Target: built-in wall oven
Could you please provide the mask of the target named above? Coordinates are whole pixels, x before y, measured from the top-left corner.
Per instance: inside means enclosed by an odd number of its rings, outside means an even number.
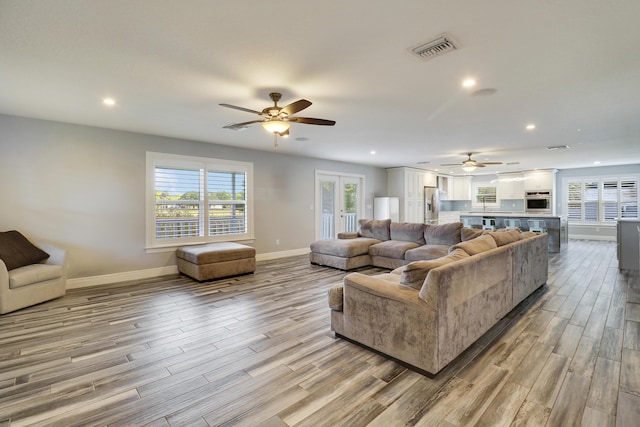
[[[528,213],[552,213],[552,195],[551,191],[539,190],[541,191],[529,191],[525,192],[525,211]]]

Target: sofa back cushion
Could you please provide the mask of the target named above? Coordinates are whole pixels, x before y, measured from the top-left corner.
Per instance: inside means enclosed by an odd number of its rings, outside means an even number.
[[[494,239],[498,247],[503,246],[507,244],[515,242],[520,240],[520,233],[521,233],[519,229],[508,229],[510,230],[490,231],[486,231],[482,234],[487,234],[491,235]]]
[[[459,243],[451,247],[450,252],[451,252],[457,249],[461,249],[465,251],[468,255],[472,256],[492,249],[497,248],[496,242],[490,234],[486,234],[468,241]]]
[[[464,224],[458,222],[439,225],[426,225],[424,233],[426,244],[445,245],[454,245],[461,242],[461,231]]]
[[[0,258],[5,264],[7,271],[32,264],[36,264],[49,258],[49,254],[43,251],[34,245],[25,237],[19,232],[15,230],[4,232],[0,232]]]
[[[531,231],[524,231],[520,233],[520,238],[521,240],[526,239],[532,237],[534,237],[538,235],[539,234]]]
[[[424,246],[425,243],[424,232],[425,224],[419,223],[414,223],[392,222],[390,225],[390,239],[403,241],[414,242]]]
[[[359,228],[358,233],[361,237],[365,237],[372,238],[385,241],[386,240],[390,240],[390,227],[391,221],[390,219],[382,220],[377,220],[359,219]]]
[[[457,249],[448,254],[447,256],[436,259],[424,261],[414,261],[403,267],[400,283],[418,290],[422,288],[423,283],[430,270],[453,262],[464,258],[468,258],[469,256],[466,252],[461,249]]]
[[[462,228],[461,231],[461,240],[462,242],[466,241],[471,240],[482,235],[484,230],[480,229]]]

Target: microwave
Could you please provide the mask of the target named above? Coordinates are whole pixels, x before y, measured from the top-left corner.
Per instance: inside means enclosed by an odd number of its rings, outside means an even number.
[[[531,191],[529,192],[525,192],[525,211],[531,213],[552,213],[552,196],[550,191]]]

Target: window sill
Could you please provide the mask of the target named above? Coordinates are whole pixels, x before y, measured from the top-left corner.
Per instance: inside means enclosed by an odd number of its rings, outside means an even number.
[[[180,244],[173,244],[165,246],[145,247],[145,253],[149,254],[158,253],[170,252],[174,252],[180,247],[186,246],[190,246],[203,245],[211,243],[223,242],[219,240],[218,241],[202,242],[196,242]],[[244,244],[251,244],[255,243],[255,238],[244,238],[246,239],[236,240],[231,239],[223,241],[226,242],[234,242]]]

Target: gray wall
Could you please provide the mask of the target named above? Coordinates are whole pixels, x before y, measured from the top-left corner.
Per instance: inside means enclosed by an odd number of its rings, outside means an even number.
[[[566,215],[563,211],[563,201],[565,197],[564,190],[562,183],[564,178],[579,177],[591,177],[622,176],[626,174],[635,175],[640,174],[640,164],[633,164],[629,165],[594,167],[559,170],[556,175],[556,213],[559,215]],[[573,225],[569,224],[569,236],[575,238],[590,238],[600,240],[616,240],[616,229],[614,225],[609,226],[595,225]]]
[[[383,168],[291,156],[278,152],[250,150],[199,142],[33,119],[0,115],[0,192],[2,203],[0,211],[0,230],[18,229],[30,238],[46,240],[69,250],[70,265],[69,278],[79,278],[119,273],[176,265],[174,252],[145,253],[145,152],[150,151],[253,162],[255,187],[255,247],[259,255],[306,248],[315,238],[314,211],[309,208],[314,204],[314,170],[322,170],[365,175],[365,217],[372,217],[373,197],[386,194],[386,172]],[[272,141],[265,137],[265,144],[270,145]],[[274,245],[277,238],[281,245]]]

